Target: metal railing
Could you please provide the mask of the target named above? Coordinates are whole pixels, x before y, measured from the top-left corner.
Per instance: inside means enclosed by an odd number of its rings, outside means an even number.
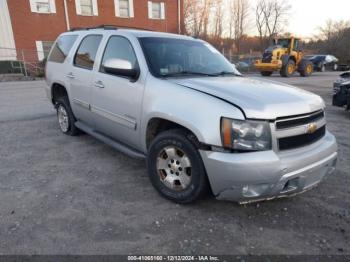
[[[31,49],[16,49],[12,48],[0,47],[0,74],[21,74],[26,77],[31,76],[35,77],[44,75],[44,68],[45,64],[44,61],[40,61],[38,57],[45,57],[49,50],[44,51],[40,51]]]

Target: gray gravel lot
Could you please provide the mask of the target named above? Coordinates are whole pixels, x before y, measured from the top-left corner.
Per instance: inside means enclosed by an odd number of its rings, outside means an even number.
[[[286,80],[274,75],[271,80],[287,82],[321,95],[327,103],[328,128],[336,135],[339,145],[339,162],[336,173],[328,178],[316,189],[295,197],[242,206],[228,202],[221,202],[209,197],[191,205],[181,206],[168,201],[158,195],[148,180],[145,163],[128,157],[87,135],[72,137],[64,136],[58,129],[54,110],[45,97],[43,81],[0,83],[0,254],[199,254],[350,254],[350,139],[350,112],[331,106],[332,84],[339,73],[317,73],[309,78],[294,77]]]

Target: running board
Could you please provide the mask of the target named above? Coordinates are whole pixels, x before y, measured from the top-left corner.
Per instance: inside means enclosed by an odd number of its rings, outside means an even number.
[[[75,126],[90,135],[103,142],[117,150],[133,158],[144,159],[146,158],[145,154],[142,153],[131,148],[108,137],[102,134],[95,131],[91,128],[85,124],[79,121],[75,122]]]

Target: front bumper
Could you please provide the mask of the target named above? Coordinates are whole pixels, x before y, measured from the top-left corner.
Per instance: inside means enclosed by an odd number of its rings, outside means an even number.
[[[269,151],[248,153],[226,153],[207,151],[200,151],[208,176],[211,187],[214,194],[218,199],[235,201],[240,203],[244,203],[270,199],[292,195],[305,191],[317,185],[326,175],[334,172],[337,159],[337,146],[335,138],[331,133],[327,132],[325,136],[320,140],[313,144],[302,148],[280,152]]]
[[[261,71],[277,71],[281,69],[282,67],[282,62],[279,60],[274,60],[269,63],[264,63],[260,60],[258,60],[254,65],[256,69],[257,69]]]

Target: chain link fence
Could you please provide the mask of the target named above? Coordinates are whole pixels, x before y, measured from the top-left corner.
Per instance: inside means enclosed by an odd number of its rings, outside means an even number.
[[[49,49],[41,51],[30,49],[16,49],[12,48],[0,47],[0,75],[22,75],[26,77],[44,77],[44,69],[45,65],[46,57],[49,51]]]

